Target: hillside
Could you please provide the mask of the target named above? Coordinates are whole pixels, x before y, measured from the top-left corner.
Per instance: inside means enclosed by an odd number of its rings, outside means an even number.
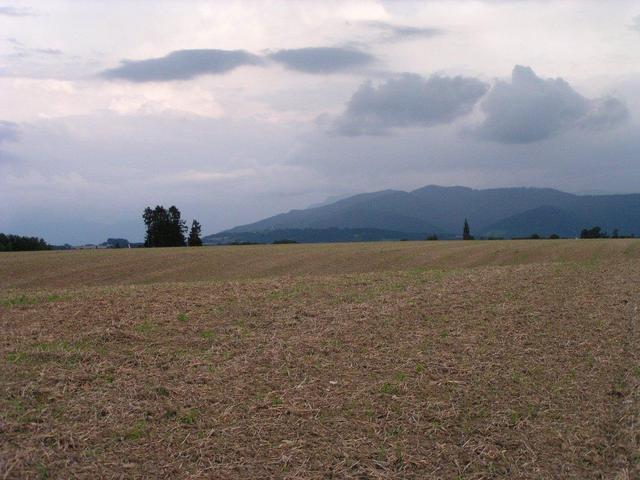
[[[302,210],[294,210],[206,237],[205,241],[218,244],[220,238],[243,240],[251,233],[281,230],[330,229],[374,229],[405,234],[436,234],[444,238],[454,238],[459,235],[465,218],[469,219],[473,235],[480,236],[499,235],[509,238],[529,235],[533,233],[544,235],[552,233],[570,237],[578,235],[582,228],[598,225],[609,232],[617,228],[623,235],[640,234],[640,194],[616,195],[576,195],[548,188],[506,188],[479,190],[463,187],[444,187],[431,185],[410,192],[390,190],[356,195],[330,204]]]
[[[590,224],[588,220],[570,212],[554,207],[544,206],[511,216],[492,225],[486,228],[486,234],[493,237],[525,237],[535,233],[541,236],[547,237],[553,234],[565,237],[570,237],[575,236],[586,225]]]

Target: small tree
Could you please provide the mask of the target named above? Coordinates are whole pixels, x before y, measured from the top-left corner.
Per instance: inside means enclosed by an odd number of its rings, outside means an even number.
[[[193,246],[202,246],[202,241],[200,237],[201,233],[201,226],[198,221],[194,219],[192,224],[188,238],[188,246],[192,247]]]
[[[474,238],[470,233],[470,228],[467,219],[465,218],[463,230],[463,240],[473,240]]]

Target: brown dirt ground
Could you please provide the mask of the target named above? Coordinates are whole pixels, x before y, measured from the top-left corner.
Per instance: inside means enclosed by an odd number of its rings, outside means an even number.
[[[284,246],[113,252],[62,252],[0,256],[0,478],[480,478],[640,478],[639,415],[640,410],[639,241],[588,242],[460,242],[367,244],[360,253],[355,245]],[[186,264],[206,263],[193,278],[213,280],[166,284],[183,267],[158,267],[184,258]],[[231,261],[225,255],[241,262],[231,282],[210,266]],[[251,259],[258,265],[261,278],[249,279]],[[93,264],[110,273],[103,278],[91,270]],[[295,262],[305,256],[310,259],[303,267]]]

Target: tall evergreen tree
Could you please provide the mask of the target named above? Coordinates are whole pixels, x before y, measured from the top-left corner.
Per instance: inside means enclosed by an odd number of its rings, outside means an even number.
[[[201,234],[201,226],[198,221],[194,219],[191,228],[188,239],[188,246],[202,246],[202,241],[200,236]]]
[[[463,240],[473,240],[474,238],[470,233],[470,228],[467,219],[465,218],[463,230]]]
[[[186,246],[186,239],[185,234],[188,229],[184,220],[181,220],[181,215],[179,210],[175,206],[171,206],[168,212],[169,230],[170,241],[173,245],[171,246]]]

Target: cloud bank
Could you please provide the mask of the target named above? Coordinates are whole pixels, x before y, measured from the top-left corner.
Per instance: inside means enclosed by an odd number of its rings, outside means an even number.
[[[426,78],[416,74],[404,74],[399,77],[390,79],[376,87],[369,81],[360,86],[348,102],[345,112],[334,121],[333,132],[342,135],[350,136],[363,135],[378,135],[387,133],[394,128],[418,126],[430,126],[449,123],[460,117],[469,113],[477,102],[488,90],[488,84],[474,78],[458,76],[450,77],[436,75]]]
[[[531,68],[518,65],[512,71],[511,81],[497,81],[481,105],[485,118],[474,131],[475,136],[480,139],[506,144],[526,144],[546,139],[573,128],[585,128],[593,130],[603,130],[612,128],[624,122],[630,116],[627,108],[620,100],[610,97],[599,99],[588,99],[578,93],[563,78],[544,79],[537,76]]]
[[[315,47],[307,48],[279,50],[262,57],[240,50],[199,49],[174,51],[162,57],[134,61],[125,59],[120,66],[101,72],[102,78],[139,82],[154,82],[188,80],[207,74],[218,75],[223,74],[242,66],[258,66],[265,65],[265,59],[281,64],[288,69],[311,74],[327,74],[346,71],[371,63],[374,59],[373,55],[353,49],[333,47]]]

